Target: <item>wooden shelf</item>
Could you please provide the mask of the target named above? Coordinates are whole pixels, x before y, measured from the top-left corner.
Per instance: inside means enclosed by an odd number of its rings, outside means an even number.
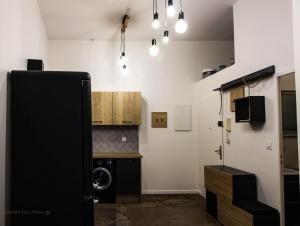
[[[226,91],[228,90],[242,85],[243,86],[246,84],[244,83],[249,83],[265,78],[272,76],[275,74],[275,65],[268,67],[261,70],[245,76],[234,80],[227,83],[221,85],[221,87],[213,90],[216,91]]]

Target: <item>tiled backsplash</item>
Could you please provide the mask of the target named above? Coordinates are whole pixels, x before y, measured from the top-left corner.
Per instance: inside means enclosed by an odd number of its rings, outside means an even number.
[[[139,151],[139,144],[138,127],[134,126],[93,126],[93,151],[95,152],[100,151],[104,152],[111,151],[126,151],[124,152],[132,151],[134,152]],[[122,141],[122,137],[126,137],[126,141]]]

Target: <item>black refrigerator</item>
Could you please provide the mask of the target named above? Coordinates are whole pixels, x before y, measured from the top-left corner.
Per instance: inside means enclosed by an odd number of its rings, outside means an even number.
[[[8,205],[6,209],[6,225],[17,226],[64,226],[68,225],[77,226],[94,226],[94,218],[93,190],[92,175],[92,158],[91,87],[89,74],[84,72],[12,71],[9,77],[9,111],[10,122],[8,162],[7,162],[9,173]]]

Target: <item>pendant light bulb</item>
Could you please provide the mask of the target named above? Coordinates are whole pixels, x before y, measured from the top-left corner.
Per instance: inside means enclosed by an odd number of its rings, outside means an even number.
[[[164,32],[163,42],[166,43],[170,42],[169,41],[169,32],[170,31],[166,30]]]
[[[160,25],[158,18],[158,14],[157,11],[154,15],[153,21],[152,25],[154,29],[158,29]]]
[[[156,39],[152,39],[152,45],[149,50],[150,55],[153,56],[157,56],[159,53],[159,49],[156,44]]]
[[[176,10],[174,6],[173,0],[168,0],[168,2],[167,13],[168,17],[174,17],[176,13]]]
[[[127,62],[127,58],[125,54],[125,52],[122,52],[120,59],[120,65],[122,66],[126,64]]]
[[[127,66],[124,64],[122,67],[122,74],[125,75],[127,74]]]
[[[169,37],[168,36],[164,36],[163,39],[164,44],[165,43],[169,43]]]
[[[179,14],[179,19],[176,24],[175,27],[176,32],[180,34],[185,33],[188,28],[188,24],[185,22],[184,17],[184,13],[181,11]]]

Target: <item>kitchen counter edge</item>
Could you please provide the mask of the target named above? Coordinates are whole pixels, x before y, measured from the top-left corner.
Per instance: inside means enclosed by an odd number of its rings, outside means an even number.
[[[143,158],[142,154],[141,154],[138,152],[93,152],[93,158]]]

